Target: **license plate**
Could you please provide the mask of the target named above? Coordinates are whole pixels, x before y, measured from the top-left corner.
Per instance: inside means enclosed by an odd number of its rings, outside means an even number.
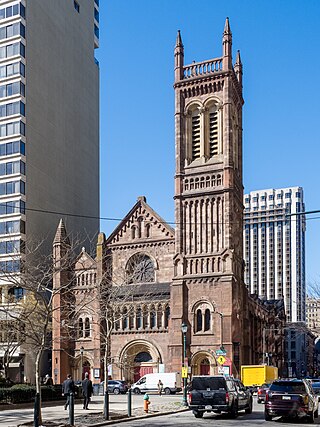
[[[207,410],[211,410],[212,408],[212,406],[210,405],[206,405],[205,408]]]
[[[291,396],[282,396],[282,399],[285,400],[291,400]]]

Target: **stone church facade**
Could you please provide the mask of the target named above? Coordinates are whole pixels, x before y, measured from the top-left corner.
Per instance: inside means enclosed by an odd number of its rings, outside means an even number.
[[[184,49],[179,31],[175,48],[175,156],[176,160],[175,183],[175,229],[166,223],[147,203],[145,197],[139,197],[135,205],[107,239],[101,232],[98,239],[96,258],[92,258],[84,249],[75,264],[75,285],[70,291],[74,296],[75,304],[79,306],[84,297],[91,302],[77,314],[75,339],[71,344],[62,331],[62,313],[53,318],[53,374],[56,382],[61,382],[69,371],[79,380],[85,370],[90,371],[94,382],[100,382],[105,338],[101,331],[104,327],[106,308],[113,313],[109,352],[109,375],[116,379],[136,380],[145,373],[164,371],[180,371],[183,363],[188,364],[191,374],[211,374],[220,372],[216,351],[224,346],[230,373],[238,376],[241,364],[262,363],[264,345],[262,341],[278,321],[282,322],[283,305],[266,303],[249,295],[244,283],[242,228],[243,202],[242,167],[242,66],[239,51],[234,66],[232,60],[232,35],[227,18],[224,28],[221,57],[189,65],[184,65]],[[60,222],[53,248],[59,259],[66,236],[64,225]],[[281,341],[270,339],[267,346],[277,357],[275,362],[281,367],[283,360],[283,350]],[[104,303],[101,286],[108,289],[109,295],[115,288],[117,297],[109,304]],[[186,360],[183,356],[182,322],[187,325],[186,342]],[[53,280],[56,291],[63,284],[63,277],[59,272]],[[58,315],[63,304],[57,297],[56,302]]]

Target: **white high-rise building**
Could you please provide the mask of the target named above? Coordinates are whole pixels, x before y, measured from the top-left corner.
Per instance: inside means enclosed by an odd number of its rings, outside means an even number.
[[[99,45],[99,0],[0,0],[0,303],[16,303],[24,294],[23,289],[6,282],[1,272],[18,272],[26,241],[45,242],[43,249],[51,253],[54,235],[61,216],[73,235],[78,233],[92,238],[99,230],[99,65],[95,57],[95,50]]]
[[[305,262],[305,215],[293,215],[305,211],[303,199],[303,190],[300,186],[280,189],[272,189],[253,191],[244,196],[244,249],[245,271],[245,282],[251,292],[267,299],[273,299],[284,298],[287,320],[291,322],[304,321],[306,317]]]

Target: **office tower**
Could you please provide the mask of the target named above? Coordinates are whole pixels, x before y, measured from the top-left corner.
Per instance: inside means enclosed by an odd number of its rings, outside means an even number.
[[[25,241],[37,241],[45,239],[44,249],[51,253],[53,237],[60,217],[64,218],[70,232],[93,236],[99,227],[99,66],[94,53],[99,44],[99,0],[0,0],[0,271],[18,271]],[[5,281],[1,280],[0,300],[4,302],[21,298],[24,290],[7,286]]]
[[[245,282],[251,292],[267,299],[284,298],[287,320],[291,322],[304,321],[306,316],[305,306],[306,302],[305,281],[305,216],[297,214],[305,211],[303,199],[303,190],[300,186],[281,189],[270,189],[250,192],[244,196],[244,249],[245,271]]]

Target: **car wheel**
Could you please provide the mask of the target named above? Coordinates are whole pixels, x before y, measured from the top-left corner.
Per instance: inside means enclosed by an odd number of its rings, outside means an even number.
[[[120,394],[120,389],[116,387],[113,389],[113,394],[117,394],[116,395]]]
[[[230,414],[232,418],[236,418],[238,415],[238,406],[237,402],[234,402],[233,406],[232,406]]]
[[[251,414],[252,412],[252,399],[250,399],[249,402],[248,406],[245,410],[246,415],[247,414]]]
[[[141,392],[139,388],[134,388],[133,391],[134,394],[141,394]]]
[[[257,399],[257,403],[260,403],[258,404],[262,403],[262,400],[261,399]]]
[[[264,413],[265,421],[272,421],[272,417],[266,410]]]
[[[164,392],[166,395],[170,395],[171,393],[171,392],[170,388],[166,388],[165,387]]]
[[[204,412],[195,410],[193,410],[193,413],[196,418],[202,418],[204,414]]]

